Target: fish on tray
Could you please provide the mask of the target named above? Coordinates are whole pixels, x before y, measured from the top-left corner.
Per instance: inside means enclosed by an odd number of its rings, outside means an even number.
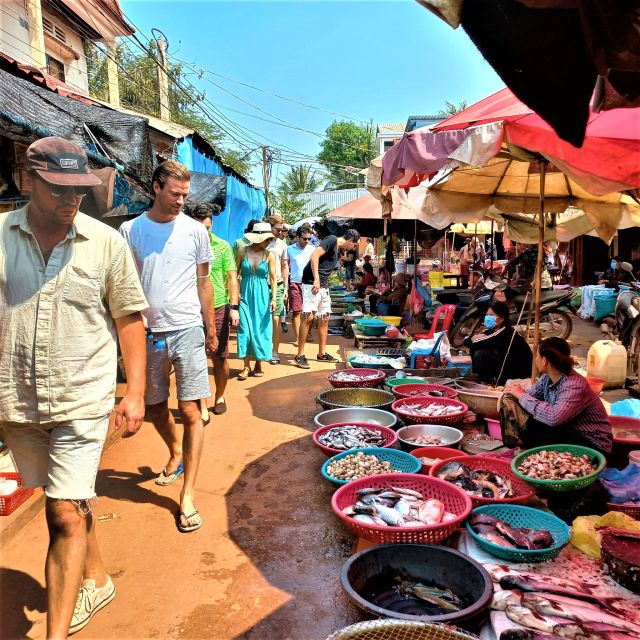
[[[412,404],[406,403],[401,406],[403,412],[409,415],[424,417],[438,417],[454,415],[462,413],[462,409],[460,406],[450,405],[445,405],[434,403],[425,406],[421,404]]]
[[[515,496],[511,479],[488,470],[470,468],[464,464],[456,461],[452,461],[442,466],[437,474],[438,478],[445,480],[460,487],[468,494],[473,497],[501,499]]]
[[[456,514],[446,511],[445,505],[437,499],[428,499],[421,493],[413,490],[396,487],[381,489],[367,487],[356,491],[356,502],[342,509],[343,514],[363,523],[383,526],[406,527],[422,527],[426,525],[433,526],[453,521],[458,518]]]
[[[511,527],[508,523],[485,514],[476,514],[470,521],[470,525],[474,532],[482,538],[494,544],[510,548],[516,548],[532,550],[551,548],[555,542],[550,532],[542,529],[538,530],[532,529]]]
[[[363,427],[358,427],[354,425],[347,425],[330,429],[318,437],[318,442],[324,446],[339,450],[348,450],[353,448],[382,447],[385,443],[385,438],[381,432],[376,430]]]

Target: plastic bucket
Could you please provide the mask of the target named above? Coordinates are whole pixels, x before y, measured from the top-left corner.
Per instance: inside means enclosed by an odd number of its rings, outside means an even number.
[[[502,433],[500,423],[500,421],[495,419],[485,418],[487,425],[488,430],[488,434],[495,439],[502,440]]]

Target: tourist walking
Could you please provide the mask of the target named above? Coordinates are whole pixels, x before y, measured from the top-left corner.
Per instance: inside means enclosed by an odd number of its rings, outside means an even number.
[[[336,267],[340,250],[354,250],[359,240],[359,233],[353,229],[347,229],[341,238],[328,234],[324,235],[319,246],[311,254],[309,262],[303,270],[302,283],[303,304],[300,329],[298,337],[298,348],[295,362],[298,367],[305,369],[310,369],[305,353],[305,345],[308,333],[315,316],[318,320],[318,351],[317,360],[327,362],[337,362],[337,359],[326,352],[326,346],[328,331],[328,323],[331,310],[331,304],[329,292],[329,276]]]
[[[268,246],[274,238],[270,223],[254,223],[252,232],[245,233],[245,237],[249,243],[246,248],[240,248],[236,257],[236,262],[241,281],[240,321],[237,338],[238,357],[244,360],[244,366],[237,379],[245,380],[251,375],[263,377],[262,362],[270,359],[272,354],[272,317],[277,305],[276,268],[276,259],[274,253],[268,250]],[[256,361],[253,371],[251,370],[251,357]]]
[[[116,411],[115,423],[125,436],[136,434],[144,419],[145,339],[141,312],[147,305],[129,249],[116,231],[79,211],[84,195],[101,181],[90,172],[84,150],[60,137],[46,137],[35,142],[25,151],[25,180],[32,193],[28,206],[0,215],[0,426],[26,487],[44,487],[46,518],[50,538],[45,571],[47,590],[47,638],[62,639],[86,626],[94,614],[115,598],[115,587],[104,566],[96,538],[94,508],[96,503],[95,480],[115,397],[118,337],[127,374],[127,389]]]
[[[275,256],[276,280],[277,284],[276,289],[276,305],[273,312],[272,325],[272,353],[269,360],[271,364],[280,364],[280,358],[278,354],[280,341],[281,317],[284,316],[284,312],[288,297],[289,271],[289,263],[287,257],[287,245],[283,238],[286,237],[287,231],[282,217],[273,215],[268,217],[266,221],[270,224],[274,238],[269,244],[267,248]]]
[[[214,415],[221,415],[227,411],[227,404],[224,396],[229,376],[229,364],[228,366],[230,328],[239,326],[239,291],[236,264],[231,246],[226,241],[212,233],[212,213],[209,205],[196,205],[190,213],[193,218],[202,222],[209,234],[211,247],[213,255],[210,272],[215,304],[216,335],[218,340],[218,348],[211,356],[215,386],[215,393],[213,411]],[[201,408],[202,416],[207,415],[206,404]],[[204,418],[204,422],[208,424],[208,418]],[[202,404],[207,403],[203,399]]]
[[[191,532],[201,527],[202,519],[194,504],[194,489],[204,441],[203,424],[199,406],[201,399],[210,397],[207,354],[214,355],[218,346],[212,285],[209,277],[212,252],[208,234],[204,226],[184,214],[182,210],[190,188],[190,171],[177,161],[169,160],[157,166],[152,177],[152,188],[155,199],[151,209],[133,220],[127,221],[120,227],[120,231],[131,247],[150,307],[144,313],[148,329],[147,348],[147,385],[145,398],[147,418],[152,422],[169,449],[169,460],[155,482],[160,485],[172,484],[184,471],[184,479],[178,516],[178,529],[183,532]],[[168,407],[170,370],[173,365],[175,372],[178,406],[184,428],[183,439],[179,439],[174,418]]]
[[[303,224],[297,229],[297,240],[295,244],[291,244],[287,250],[287,254],[289,265],[289,308],[292,314],[292,322],[296,343],[297,343],[300,327],[300,318],[302,310],[302,277],[303,271],[310,259],[311,255],[315,249],[310,241],[312,233],[310,225]]]

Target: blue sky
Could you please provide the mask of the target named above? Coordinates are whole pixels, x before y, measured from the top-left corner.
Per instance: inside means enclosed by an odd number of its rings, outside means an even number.
[[[411,115],[438,112],[447,100],[457,103],[463,100],[472,103],[501,88],[503,84],[461,29],[454,30],[412,0],[374,1],[274,2],[224,1],[176,2],[152,0],[121,0],[122,9],[146,42],[151,36],[151,27],[159,28],[168,36],[170,56],[198,67],[356,120],[380,122],[401,122]],[[190,80],[207,94],[209,112],[238,140],[246,154],[262,144],[281,149],[281,167],[274,165],[273,178],[287,171],[295,157],[293,151],[314,157],[319,151],[319,137],[243,115],[239,111],[323,134],[337,116],[280,99],[203,71],[200,79],[194,72]],[[251,177],[257,185],[263,183],[258,169]]]

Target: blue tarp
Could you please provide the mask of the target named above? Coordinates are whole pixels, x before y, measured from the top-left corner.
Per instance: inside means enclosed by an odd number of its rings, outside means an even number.
[[[262,219],[266,211],[266,203],[263,191],[247,185],[233,176],[227,176],[226,208],[218,215],[213,218],[212,232],[232,244],[243,235],[245,227],[251,219]],[[191,137],[186,137],[176,145],[177,153],[177,160],[186,166],[189,170],[219,176],[225,176],[223,168],[216,160],[207,156],[194,147]]]

